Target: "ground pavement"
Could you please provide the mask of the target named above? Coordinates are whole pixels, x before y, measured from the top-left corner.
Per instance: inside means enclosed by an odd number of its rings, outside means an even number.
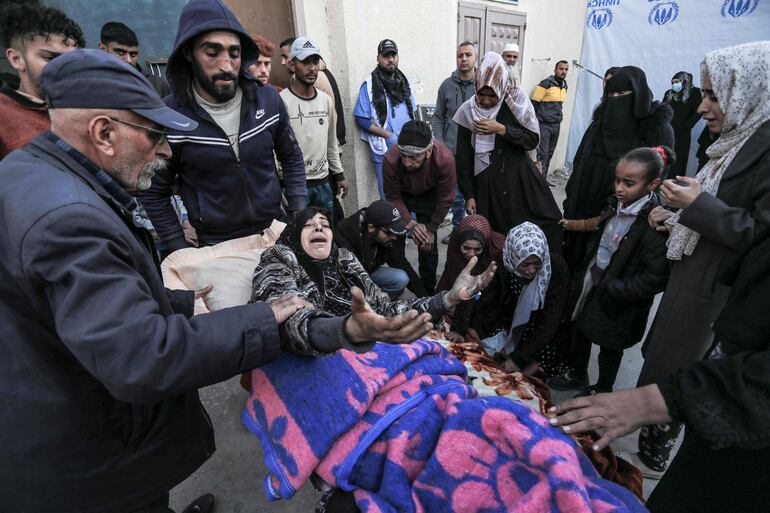
[[[290,501],[268,502],[262,487],[262,481],[267,471],[262,461],[263,453],[257,439],[241,424],[241,415],[248,394],[240,387],[237,377],[226,382],[201,389],[201,396],[214,424],[217,449],[213,456],[196,473],[171,491],[171,507],[180,513],[188,503],[201,494],[208,492],[214,494],[217,502],[214,509],[215,513],[301,513],[314,511],[314,506],[321,495],[308,484]],[[626,351],[616,384],[616,388],[633,388],[642,365],[640,349],[641,343]],[[634,433],[613,443],[614,450],[635,451],[638,434]],[[552,189],[558,205],[562,204],[566,179],[558,175],[548,178],[557,186]],[[411,242],[407,247],[407,256],[417,269],[417,250]],[[446,254],[446,245],[440,244],[440,260],[438,269],[443,270]],[[569,398],[571,393],[554,392],[553,397],[557,402]],[[645,479],[644,488],[646,496],[654,489],[654,482]],[[596,353],[594,352],[590,371],[592,378],[596,377]],[[450,232],[451,224],[440,229],[438,240]]]

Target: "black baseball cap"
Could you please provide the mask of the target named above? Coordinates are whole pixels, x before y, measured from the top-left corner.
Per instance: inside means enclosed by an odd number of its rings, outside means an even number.
[[[389,39],[384,39],[379,43],[378,48],[378,54],[384,56],[389,53],[393,53],[398,54],[398,48],[396,44],[393,40]]]
[[[399,236],[406,234],[406,225],[397,208],[390,202],[386,200],[377,200],[370,205],[366,210],[364,216],[364,222],[370,223],[376,227],[386,230],[395,235]]]
[[[79,49],[59,56],[46,65],[39,80],[48,109],[65,108],[129,110],[164,127],[184,132],[196,130],[198,123],[166,106],[155,90],[148,81],[137,69],[105,51],[93,49]]]

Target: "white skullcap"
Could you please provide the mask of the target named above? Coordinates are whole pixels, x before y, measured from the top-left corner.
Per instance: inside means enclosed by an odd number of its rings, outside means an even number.
[[[505,44],[503,51],[504,52],[520,52],[520,49],[518,44],[512,43],[507,43],[509,44]]]

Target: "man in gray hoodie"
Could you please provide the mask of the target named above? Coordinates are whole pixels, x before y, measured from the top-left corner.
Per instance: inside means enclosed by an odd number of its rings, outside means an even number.
[[[475,94],[475,66],[477,58],[475,45],[469,41],[465,41],[458,46],[456,56],[457,69],[452,72],[451,76],[443,81],[439,89],[432,124],[432,129],[434,137],[442,141],[455,153],[456,149],[457,126],[452,120],[457,109],[467,100]],[[453,223],[453,230],[458,227],[465,214],[464,207],[464,199],[458,188],[456,198],[452,207]],[[450,236],[448,235],[442,240],[443,244],[448,244]]]

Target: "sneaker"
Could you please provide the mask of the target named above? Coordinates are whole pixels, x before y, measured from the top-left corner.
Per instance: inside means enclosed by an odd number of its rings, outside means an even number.
[[[201,496],[196,499],[189,505],[184,509],[182,513],[210,513],[213,508],[215,499],[213,495],[208,493]]]
[[[637,453],[631,452],[620,451],[615,453],[616,456],[630,463],[641,471],[644,478],[647,479],[656,481],[661,479],[665,472],[665,469],[661,471],[652,469],[642,462]]]
[[[568,371],[561,375],[552,377],[547,380],[547,385],[551,388],[558,391],[579,390],[586,388],[588,385],[588,380],[587,376],[579,377],[581,376],[575,376],[574,372]]]
[[[606,389],[597,385],[592,385],[587,387],[580,392],[574,396],[574,398],[592,396],[603,393],[608,393],[612,392],[612,389]]]

